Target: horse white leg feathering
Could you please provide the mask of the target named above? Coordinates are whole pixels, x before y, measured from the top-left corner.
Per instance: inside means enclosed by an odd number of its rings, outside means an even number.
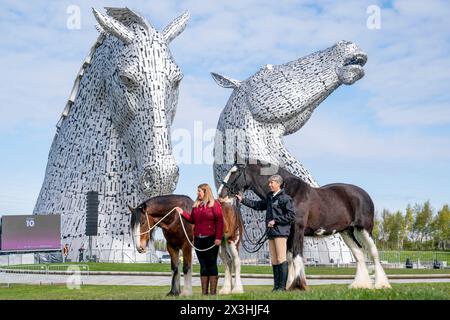
[[[292,252],[288,251],[287,253],[288,269],[288,276],[287,281],[286,288],[289,288],[293,282],[294,280],[295,269],[294,268]]]
[[[192,263],[187,273],[185,274],[184,275],[184,283],[183,290],[181,294],[183,296],[191,296],[192,294]]]
[[[356,267],[356,274],[353,283],[348,287],[353,288],[372,288],[372,282],[369,275],[368,270],[365,263],[364,255],[363,251],[353,239],[350,235],[345,232],[342,232],[341,235],[344,241],[350,249],[354,256],[357,262]]]
[[[241,273],[240,275],[241,269],[241,264],[238,250],[235,243],[232,243],[229,245],[232,258],[232,262],[234,267],[235,273],[234,283],[233,286],[232,293],[242,293],[244,292],[242,283],[241,278]]]
[[[303,257],[299,254],[298,253],[293,260],[293,272],[294,270],[293,282],[298,281],[299,281],[301,290],[305,290],[306,288],[306,281],[305,268],[303,260]]]
[[[380,262],[378,251],[373,240],[367,231],[363,229],[362,231],[356,231],[358,240],[361,239],[368,250],[373,260],[375,267],[375,282],[374,289],[390,289],[391,287],[389,283],[388,279]]]
[[[219,294],[229,294],[231,293],[232,285],[231,262],[231,261],[227,254],[227,248],[228,244],[226,238],[222,243],[220,247],[219,253],[224,265],[225,276],[224,279],[223,287],[220,289]]]
[[[178,291],[178,295],[181,291],[181,285],[180,280],[181,282],[181,277],[180,266],[179,266],[176,274],[175,281],[175,289],[177,293]]]

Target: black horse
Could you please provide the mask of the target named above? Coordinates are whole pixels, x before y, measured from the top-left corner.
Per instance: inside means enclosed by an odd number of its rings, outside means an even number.
[[[372,258],[375,265],[375,288],[391,288],[379,259],[378,251],[371,236],[374,223],[374,204],[367,192],[355,185],[339,183],[329,184],[315,189],[286,170],[270,163],[263,163],[258,160],[250,159],[246,161],[238,159],[224,179],[219,189],[219,197],[233,196],[249,189],[261,198],[265,198],[269,191],[268,182],[269,175],[278,174],[283,176],[285,192],[293,198],[296,214],[287,243],[289,270],[287,288],[291,290],[297,289],[306,290],[306,279],[303,261],[303,248],[304,236],[324,236],[339,233],[352,252],[357,262],[355,279],[350,288],[372,288],[371,280],[365,263],[363,250],[367,250]]]

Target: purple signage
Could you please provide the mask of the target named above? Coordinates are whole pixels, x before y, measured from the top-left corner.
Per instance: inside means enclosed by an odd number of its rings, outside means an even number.
[[[61,233],[60,229],[61,223],[60,215],[12,215],[8,216],[2,216],[1,223],[1,251],[26,250],[36,250],[61,249]]]

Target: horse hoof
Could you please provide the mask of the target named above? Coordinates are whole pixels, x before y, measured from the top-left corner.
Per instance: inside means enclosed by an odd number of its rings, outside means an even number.
[[[349,285],[349,289],[371,289],[373,288],[371,284],[369,283],[351,283],[353,284]]]
[[[305,291],[309,288],[308,287],[307,285],[296,286],[292,285],[286,290],[291,291],[297,291],[295,290],[301,291]]]
[[[179,296],[179,293],[175,292],[170,292],[165,296]]]
[[[388,283],[378,283],[380,284],[375,284],[374,288],[377,289],[392,289],[391,285]]]
[[[227,288],[226,289],[222,288],[219,292],[219,294],[223,295],[227,295],[231,293],[231,290]]]
[[[235,294],[239,294],[244,293],[243,287],[236,287],[232,289],[231,293]]]
[[[183,291],[181,294],[181,296],[192,296],[192,292],[188,291]]]

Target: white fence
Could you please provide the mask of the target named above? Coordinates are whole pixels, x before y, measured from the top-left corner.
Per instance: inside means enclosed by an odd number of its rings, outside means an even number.
[[[0,284],[6,285],[8,286],[13,283],[29,283],[42,285],[43,284],[65,284],[70,288],[74,288],[82,285],[89,274],[89,266],[80,264],[73,265],[63,264],[41,264],[37,265],[26,265],[4,266],[0,268]]]

